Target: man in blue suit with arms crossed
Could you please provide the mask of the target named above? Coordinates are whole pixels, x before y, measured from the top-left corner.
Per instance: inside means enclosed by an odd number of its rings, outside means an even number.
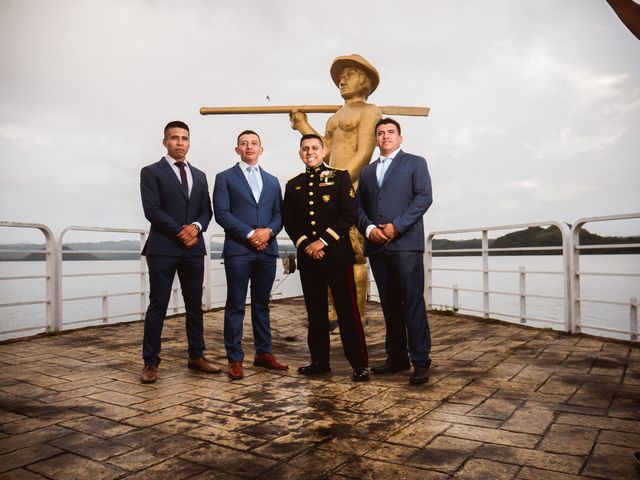
[[[288,366],[278,362],[272,352],[272,341],[269,314],[270,293],[275,277],[278,248],[276,236],[282,227],[281,213],[282,195],[278,180],[258,165],[258,160],[263,151],[260,138],[254,131],[246,130],[239,134],[235,151],[240,157],[240,162],[216,176],[213,195],[214,213],[216,221],[225,231],[223,254],[227,284],[227,296],[224,318],[224,340],[229,364],[228,377],[232,380],[238,380],[244,377],[242,362],[245,358],[241,343],[242,339],[246,297],[249,281],[251,282],[251,316],[255,350],[254,365],[279,370],[286,370]]]
[[[425,241],[424,237],[423,216],[432,202],[431,182],[426,160],[421,157],[403,152],[400,148],[402,141],[400,125],[394,119],[382,118],[375,127],[376,143],[380,151],[380,158],[363,169],[359,177],[357,196],[359,202],[358,227],[366,239],[365,248],[379,292],[386,326],[385,348],[387,357],[383,364],[372,368],[373,373],[390,373],[410,369],[410,362],[415,366],[409,382],[413,384],[427,383],[429,376],[431,340],[425,303],[423,298],[424,280],[423,254]]]
[[[204,275],[204,258],[206,251],[202,232],[206,231],[212,216],[212,212],[206,175],[188,162],[186,156],[190,146],[189,127],[182,121],[174,121],[165,125],[163,143],[168,153],[157,162],[142,168],[140,176],[141,197],[145,216],[151,223],[149,235],[142,252],[146,257],[149,272],[150,290],[149,304],[144,321],[143,356],[145,366],[140,378],[142,383],[154,383],[157,379],[157,370],[160,362],[161,336],[174,278],[177,271],[185,304],[189,360],[187,368],[208,373],[220,373],[220,369],[207,361],[204,356],[205,345],[203,331],[202,290]]]

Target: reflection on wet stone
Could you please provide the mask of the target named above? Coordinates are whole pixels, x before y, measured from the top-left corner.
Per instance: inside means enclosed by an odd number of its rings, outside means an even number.
[[[339,341],[332,336],[332,374],[316,378],[299,377],[294,368],[308,361],[304,304],[298,299],[273,302],[273,348],[292,369],[276,373],[245,362],[245,379],[232,383],[223,375],[194,374],[186,369],[184,318],[166,320],[158,383],[150,386],[138,383],[141,322],[91,329],[0,345],[0,478],[35,478],[36,472],[48,478],[147,478],[240,479],[361,478],[365,479],[532,478],[615,479],[636,478],[638,471],[629,454],[640,448],[640,346],[468,318],[430,316],[434,344],[431,382],[418,388],[408,385],[408,372],[374,376],[366,385],[354,384]],[[219,365],[227,363],[222,341],[222,311],[206,313],[207,357]],[[378,304],[367,308],[367,339],[373,363],[384,359],[384,326]],[[243,349],[253,354],[250,334]]]

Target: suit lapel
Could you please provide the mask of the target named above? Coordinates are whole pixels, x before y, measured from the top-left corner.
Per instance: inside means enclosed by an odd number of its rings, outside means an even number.
[[[380,185],[378,184],[377,175],[377,170],[379,162],[379,158],[369,165],[372,167],[369,170],[371,177],[372,177],[371,182],[375,187],[376,191],[380,189]]]
[[[200,171],[191,165],[189,165],[190,170],[192,175],[192,180],[193,182],[189,199],[190,200],[200,194],[199,192],[201,183],[200,180]]]
[[[176,187],[185,200],[188,201],[188,196],[184,191],[181,183],[178,179],[177,176],[165,158],[162,158],[159,163],[161,170],[168,176],[170,180]]]
[[[261,176],[262,182],[262,187],[260,195],[258,205],[265,197],[265,192],[267,188],[270,188],[270,180],[267,176],[267,174],[261,167],[259,171]]]

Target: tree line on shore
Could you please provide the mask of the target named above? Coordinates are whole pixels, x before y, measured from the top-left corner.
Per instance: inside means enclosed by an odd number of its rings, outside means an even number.
[[[84,261],[91,260],[139,260],[141,247],[139,241],[131,240],[87,242],[68,243],[63,246],[63,259]],[[525,247],[562,247],[562,238],[560,230],[556,226],[544,227],[532,227],[500,236],[489,240],[489,249],[495,249]],[[44,261],[44,244],[20,244],[0,244],[0,261]],[[480,252],[438,252],[438,250],[457,250],[480,249],[483,241],[477,238],[463,240],[434,239],[432,247],[435,256],[479,256]],[[640,236],[602,236],[583,229],[580,233],[580,245],[609,245],[636,244],[640,243]],[[640,247],[624,247],[613,249],[595,249],[584,251],[583,254],[640,254]],[[490,255],[554,255],[561,254],[561,249],[556,250],[494,251]],[[211,258],[221,258],[222,242],[211,242]],[[294,246],[281,241],[280,250],[281,257],[295,252]],[[3,252],[3,250],[14,250],[11,252]],[[43,250],[43,252],[34,252],[34,250]],[[30,252],[24,254],[20,250]]]

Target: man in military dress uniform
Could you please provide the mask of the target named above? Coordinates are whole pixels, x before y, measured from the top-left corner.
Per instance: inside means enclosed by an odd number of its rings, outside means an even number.
[[[315,134],[307,134],[301,138],[299,155],[306,166],[306,171],[291,179],[286,185],[282,213],[284,227],[297,249],[298,264],[308,317],[308,344],[311,356],[311,363],[298,369],[299,373],[309,375],[330,372],[329,352],[330,348],[327,286],[331,289],[335,304],[344,352],[353,369],[352,380],[366,382],[369,378],[367,349],[358,306],[353,270],[355,259],[349,236],[349,229],[356,221],[357,205],[349,174],[346,170],[339,170],[326,166],[323,162],[326,152],[321,137]]]

